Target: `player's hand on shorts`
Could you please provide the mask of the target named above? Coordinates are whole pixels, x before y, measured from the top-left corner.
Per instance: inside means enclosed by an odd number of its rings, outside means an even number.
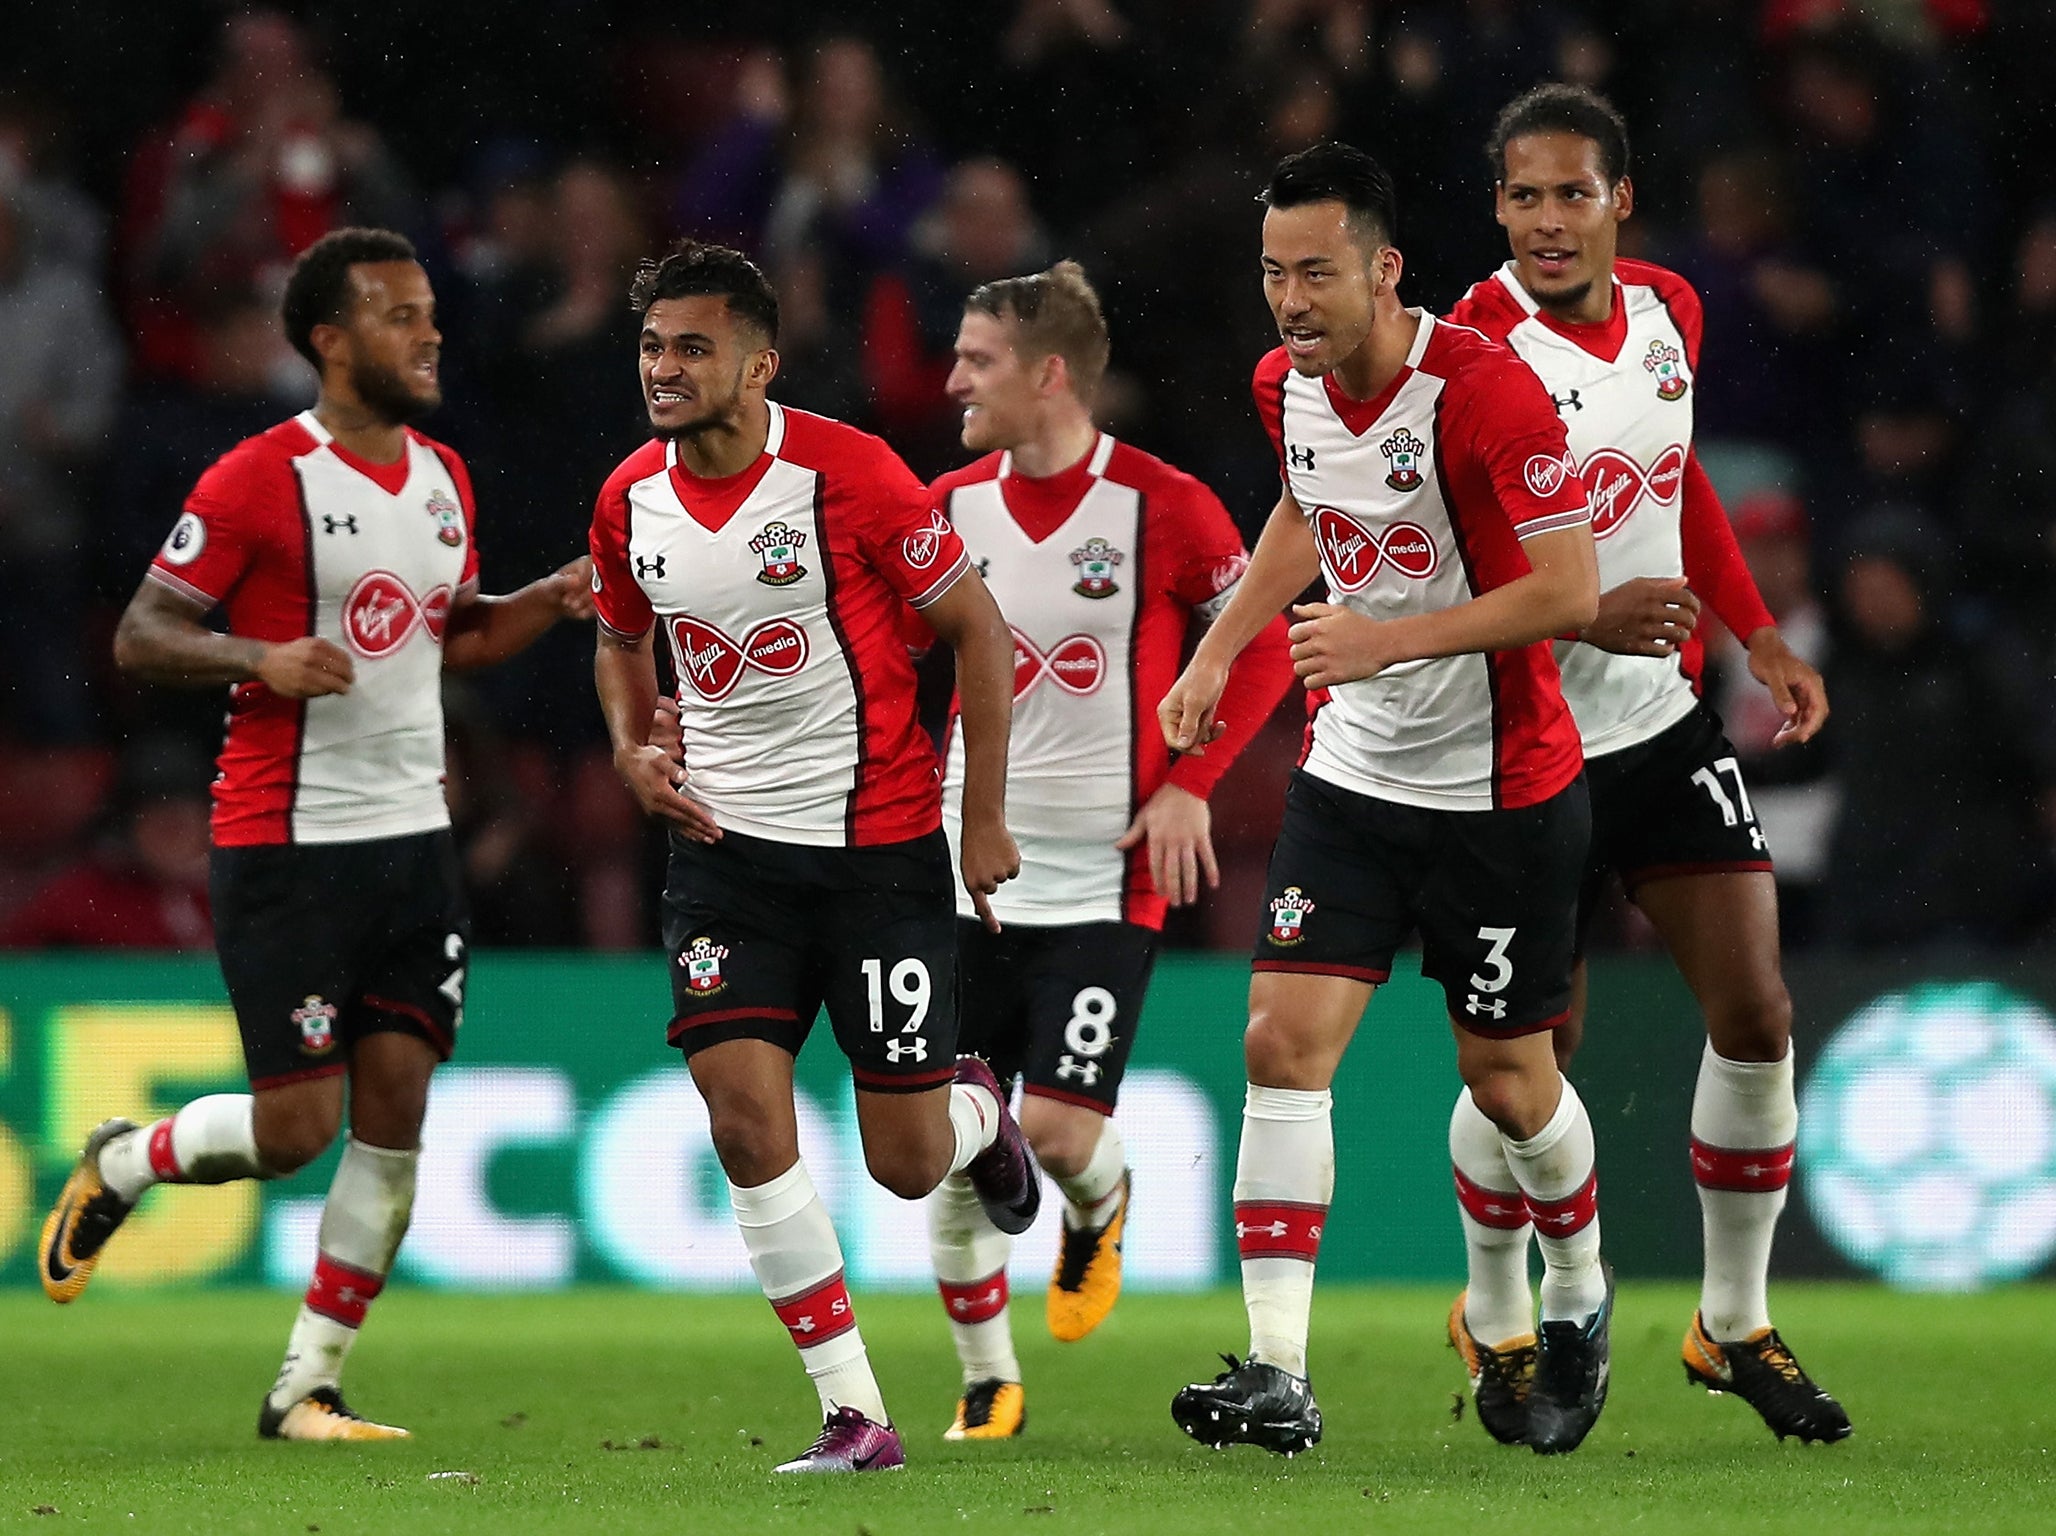
[[[1585,643],[1616,654],[1658,657],[1673,655],[1694,630],[1702,602],[1688,588],[1686,578],[1635,578],[1601,594],[1595,619],[1578,636]]]
[[[548,579],[563,617],[580,621],[592,619],[596,613],[592,583],[593,570],[590,557],[582,556],[562,567]]]
[[[1381,623],[1346,607],[1325,603],[1295,604],[1292,611],[1298,621],[1287,630],[1296,677],[1310,690],[1374,677],[1397,659],[1386,650]]]
[[[297,699],[348,693],[354,681],[354,665],[348,653],[332,642],[314,635],[266,645],[256,666],[256,678],[282,697]]]
[[[1785,720],[1772,739],[1774,748],[1811,741],[1830,714],[1822,676],[1815,668],[1791,650],[1773,625],[1752,634],[1747,644],[1750,673],[1768,689]]]
[[[1151,877],[1156,890],[1173,906],[1185,906],[1200,898],[1202,877],[1207,888],[1219,889],[1220,876],[1210,836],[1211,812],[1206,800],[1167,782],[1146,801],[1115,846],[1124,851],[1146,844]]]
[[[979,919],[988,931],[998,933],[1002,928],[987,899],[1003,883],[1018,876],[1020,869],[1020,855],[1014,839],[1001,820],[982,818],[964,823],[960,862],[963,881]]]
[[[1207,745],[1220,737],[1227,727],[1213,718],[1226,684],[1226,671],[1194,657],[1158,705],[1158,719],[1167,744],[1174,752],[1203,757]]]
[[[669,756],[661,747],[647,743],[615,754],[615,768],[645,813],[668,822],[690,841],[712,844],[723,835],[706,808],[686,791],[687,773],[683,763]]]
[[[681,718],[676,699],[660,694],[652,716],[647,741],[649,745],[659,748],[670,760],[683,764],[684,750]]]

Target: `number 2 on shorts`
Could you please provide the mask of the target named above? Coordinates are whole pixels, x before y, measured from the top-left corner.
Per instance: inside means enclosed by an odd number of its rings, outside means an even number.
[[[861,962],[860,969],[866,981],[870,1027],[873,1032],[885,1032],[885,994],[889,990],[892,999],[910,1009],[910,1016],[899,1032],[907,1034],[918,1033],[930,1007],[932,988],[928,968],[919,958],[901,959],[886,976],[881,959],[869,957]]]

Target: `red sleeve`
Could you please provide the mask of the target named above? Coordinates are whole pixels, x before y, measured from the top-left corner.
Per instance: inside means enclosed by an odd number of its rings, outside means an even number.
[[[845,478],[836,476],[857,506],[854,527],[858,548],[896,594],[917,610],[942,597],[970,567],[968,553],[948,517],[932,507],[928,489],[884,442],[852,433],[869,448],[852,459]]]
[[[1645,285],[1653,289],[1670,314],[1684,341],[1688,364],[1695,375],[1699,371],[1703,324],[1703,306],[1697,293],[1685,279],[1668,269],[1646,262],[1622,259],[1615,264],[1619,281]]]
[[[183,513],[154,559],[148,574],[173,590],[211,607],[226,601],[259,556],[267,538],[276,540],[284,519],[298,508],[290,463],[282,456],[247,443],[225,455],[205,472],[185,502]]]
[[[1733,634],[1745,641],[1753,632],[1774,623],[1741,552],[1728,516],[1694,452],[1687,459],[1682,487],[1681,532],[1684,573],[1692,590],[1703,599]]]
[[[597,499],[588,542],[594,566],[593,589],[598,618],[613,632],[632,639],[649,632],[656,616],[647,596],[633,576],[628,559],[629,527],[628,485],[633,481],[626,465],[606,482]]]
[[[889,273],[874,281],[866,297],[861,325],[863,378],[881,425],[889,429],[917,426],[930,420],[946,400],[945,386],[953,360],[931,357],[924,347],[911,295],[903,278]]]
[[[1201,481],[1180,475],[1155,511],[1150,529],[1162,545],[1151,553],[1151,562],[1167,572],[1165,587],[1178,603],[1207,623],[1223,611],[1249,562],[1241,537],[1220,500]],[[1293,680],[1284,618],[1273,620],[1242,652],[1231,667],[1216,714],[1227,729],[1203,756],[1180,756],[1172,762],[1166,781],[1206,799],[1237,756],[1262,727]]]
[[[1281,347],[1265,355],[1256,368],[1252,383],[1252,390],[1257,413],[1277,459],[1281,480],[1286,476],[1285,444],[1283,437],[1283,410],[1285,379],[1290,367],[1286,354]]]
[[[1527,316],[1498,278],[1494,276],[1476,282],[1446,317],[1452,323],[1476,330],[1496,341],[1504,343],[1515,327]]]
[[[478,583],[480,558],[476,534],[477,523],[474,490],[466,465],[455,451],[438,442],[424,439],[443,462],[457,489],[465,524],[467,548],[459,589],[475,589]]]
[[[1468,369],[1452,380],[1452,421],[1458,448],[1482,468],[1518,539],[1590,523],[1589,498],[1568,451],[1566,431],[1538,377],[1514,356],[1495,347],[1498,356]]]

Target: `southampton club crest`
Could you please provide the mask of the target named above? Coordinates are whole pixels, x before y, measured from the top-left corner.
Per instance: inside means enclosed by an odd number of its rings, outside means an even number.
[[[1380,453],[1387,458],[1391,466],[1385,483],[1395,491],[1410,492],[1419,488],[1425,480],[1419,467],[1427,446],[1408,430],[1403,428],[1380,444]]]
[[[463,533],[461,507],[439,487],[431,490],[426,503],[426,510],[437,522],[437,537],[442,544],[453,548],[463,544]]]
[[[1114,596],[1120,589],[1114,578],[1114,569],[1124,561],[1124,554],[1101,538],[1095,537],[1070,553],[1070,561],[1079,569],[1080,577],[1071,590],[1085,598],[1098,599]]]
[[[1657,384],[1657,393],[1662,400],[1673,401],[1683,398],[1688,386],[1679,366],[1681,358],[1677,349],[1660,340],[1651,341],[1648,353],[1643,360],[1643,367],[1653,375]]]
[[[335,1027],[339,1009],[319,995],[307,995],[301,1006],[291,1012],[290,1019],[299,1029],[302,1039],[302,1049],[305,1054],[317,1056],[325,1055],[334,1048],[335,1040]]]
[[[1306,897],[1298,886],[1291,886],[1271,902],[1272,922],[1268,937],[1274,945],[1286,947],[1297,945],[1304,940],[1304,919],[1315,907],[1315,903]]]
[[[805,533],[790,529],[781,521],[773,521],[765,526],[761,533],[749,541],[750,549],[761,556],[764,566],[755,579],[765,584],[780,587],[794,583],[807,574],[806,568],[799,563],[799,552],[808,537]]]
[[[698,996],[711,996],[725,989],[727,984],[722,975],[721,963],[730,953],[727,947],[715,944],[703,935],[695,938],[679,957],[679,963],[686,971],[687,987]]]

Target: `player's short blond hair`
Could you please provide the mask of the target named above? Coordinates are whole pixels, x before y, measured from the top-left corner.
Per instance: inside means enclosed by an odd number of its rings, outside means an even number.
[[[1099,296],[1079,263],[1064,259],[1043,272],[989,282],[976,289],[966,301],[966,310],[1014,322],[1015,351],[1028,363],[1053,355],[1064,358],[1074,391],[1082,401],[1091,402],[1111,358],[1109,335]]]

